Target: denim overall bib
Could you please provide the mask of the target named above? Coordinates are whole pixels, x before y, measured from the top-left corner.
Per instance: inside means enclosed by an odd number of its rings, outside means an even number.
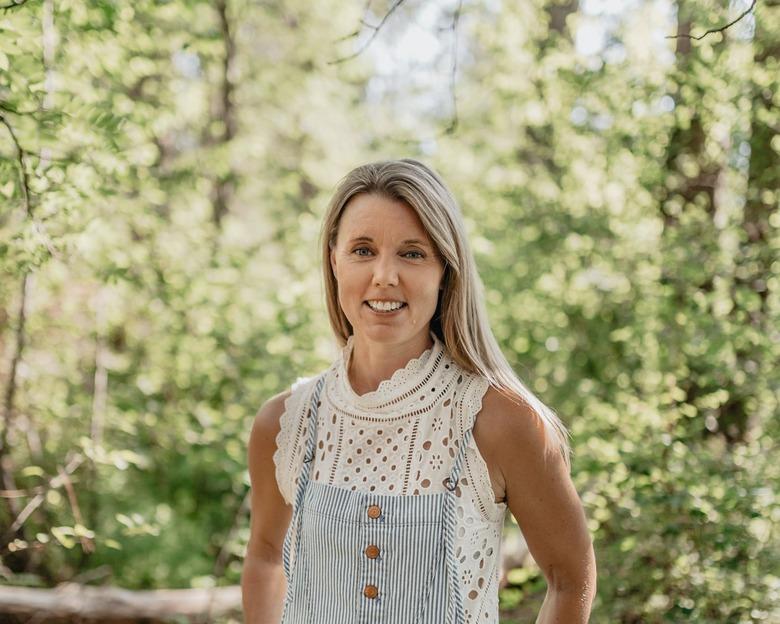
[[[281,624],[464,624],[464,610],[459,587],[454,550],[456,491],[466,447],[473,432],[469,429],[460,443],[452,471],[445,482],[446,492],[421,495],[380,495],[348,489],[309,480],[315,449],[319,398],[324,382],[324,375],[318,381],[314,390],[308,415],[305,459],[297,487],[291,522],[284,540],[283,559],[287,588]],[[292,568],[290,554],[295,553]]]

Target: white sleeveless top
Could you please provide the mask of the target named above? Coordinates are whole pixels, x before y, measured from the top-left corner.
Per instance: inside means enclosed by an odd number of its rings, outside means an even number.
[[[346,375],[355,337],[350,336],[340,355],[327,370],[318,417],[316,452],[310,475],[311,480],[334,486],[380,494],[413,495],[443,492],[457,451],[457,443],[474,423],[489,385],[485,378],[462,369],[449,356],[442,341],[432,331],[433,346],[382,382],[376,390],[360,396],[354,392]],[[468,624],[498,624],[498,579],[502,530],[507,504],[495,502],[488,468],[474,440],[470,435],[458,489],[457,522],[455,548],[466,620]],[[304,457],[307,408],[316,377],[298,379],[285,403],[274,459],[279,490],[287,503],[292,505]]]

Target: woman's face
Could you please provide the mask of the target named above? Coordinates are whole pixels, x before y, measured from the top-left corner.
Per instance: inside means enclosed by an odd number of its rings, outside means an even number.
[[[438,294],[444,271],[444,266],[414,209],[405,203],[378,195],[361,193],[351,199],[342,213],[335,246],[330,253],[331,266],[338,283],[338,298],[340,306],[353,328],[354,333],[372,341],[387,343],[404,343],[429,334],[429,325],[437,306]],[[400,309],[389,312],[372,308],[368,303],[378,301],[403,303]]]

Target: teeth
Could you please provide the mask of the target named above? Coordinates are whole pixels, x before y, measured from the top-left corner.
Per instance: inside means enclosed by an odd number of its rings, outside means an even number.
[[[371,301],[367,301],[368,304],[371,308],[383,311],[389,311],[397,309],[403,306],[403,302],[389,302]]]

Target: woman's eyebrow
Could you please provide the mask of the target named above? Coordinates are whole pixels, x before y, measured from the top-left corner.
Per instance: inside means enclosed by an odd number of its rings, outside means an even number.
[[[401,244],[418,244],[424,246],[429,246],[427,242],[419,239],[407,239],[403,241],[402,240]],[[367,236],[360,236],[350,240],[349,243],[362,242],[360,241],[374,242],[372,238]]]

